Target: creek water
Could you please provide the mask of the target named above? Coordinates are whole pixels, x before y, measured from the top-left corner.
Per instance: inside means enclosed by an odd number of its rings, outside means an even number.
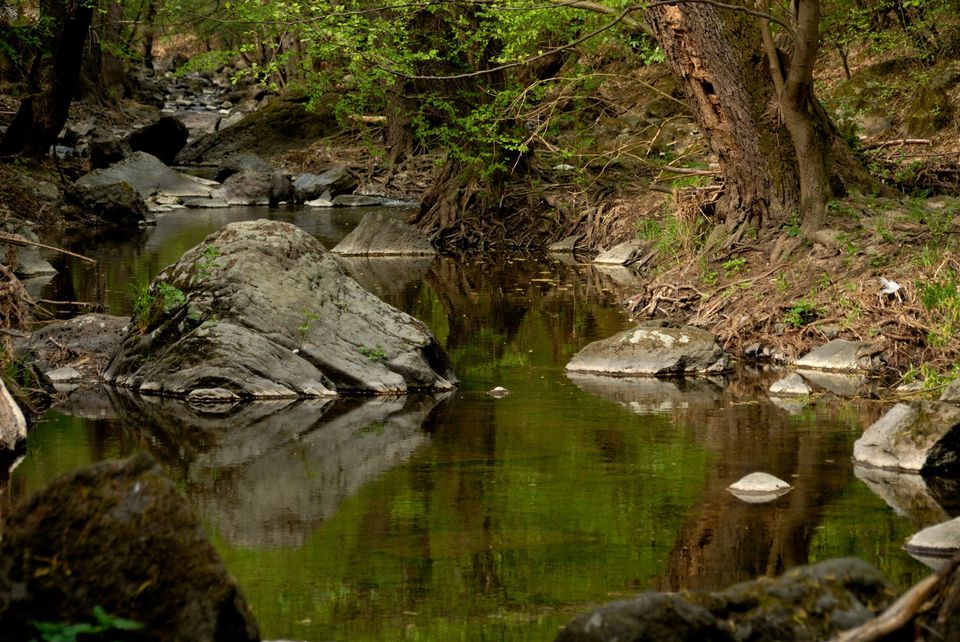
[[[462,385],[449,396],[254,403],[217,414],[197,411],[176,400],[143,399],[109,390],[87,392],[48,412],[29,435],[27,457],[7,481],[4,505],[37,490],[54,477],[84,464],[145,449],[155,455],[201,516],[208,532],[251,604],[266,640],[551,640],[566,621],[593,606],[645,590],[711,589],[830,557],[856,555],[876,565],[901,590],[928,572],[900,549],[905,538],[937,517],[940,506],[895,510],[897,479],[862,479],[850,462],[853,440],[886,409],[877,404],[821,401],[814,405],[770,401],[764,392],[770,377],[742,371],[726,379],[678,382],[567,377],[564,364],[585,344],[631,326],[616,302],[630,287],[628,274],[560,261],[519,256],[475,256],[466,258],[350,260],[346,267],[366,288],[425,322],[448,350]],[[128,238],[75,242],[70,248],[98,259],[97,267],[57,257],[60,274],[47,288],[48,298],[97,301],[113,314],[129,314],[133,285],[146,281],[227,221],[266,217],[293,221],[331,247],[361,218],[364,210],[271,211],[238,207],[230,210],[182,211],[161,216],[159,225]],[[795,489],[769,504],[747,504],[724,491],[738,477],[759,470],[787,479]],[[512,391],[502,399],[486,394],[497,385]],[[916,492],[930,500],[939,491],[925,488]]]

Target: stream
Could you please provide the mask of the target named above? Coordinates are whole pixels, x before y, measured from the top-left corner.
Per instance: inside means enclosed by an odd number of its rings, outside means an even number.
[[[630,289],[630,274],[546,258],[479,254],[463,259],[350,259],[346,268],[367,289],[426,323],[450,353],[461,386],[449,395],[250,403],[221,413],[201,412],[177,400],[143,399],[114,390],[84,391],[47,413],[30,433],[27,456],[3,488],[0,511],[70,469],[146,449],[158,459],[201,516],[208,533],[251,604],[265,640],[551,640],[570,618],[596,605],[646,590],[711,589],[825,558],[855,555],[877,566],[901,590],[929,572],[901,550],[902,541],[933,518],[922,510],[896,511],[878,493],[889,493],[886,484],[861,480],[851,462],[852,443],[886,408],[877,403],[822,400],[815,405],[771,401],[765,393],[771,376],[742,369],[728,378],[680,382],[567,377],[563,366],[584,344],[616,333],[632,324],[617,303]],[[285,211],[248,208],[184,210],[162,215],[157,226],[125,238],[69,242],[69,248],[98,260],[96,267],[63,256],[49,257],[61,273],[46,287],[45,299],[100,302],[111,314],[129,314],[133,289],[227,222],[266,217],[291,221],[332,247],[369,210],[349,209]],[[725,491],[726,486],[754,470],[768,472],[792,483],[795,490],[768,504],[747,504]],[[502,399],[486,394],[497,385],[512,391]]]

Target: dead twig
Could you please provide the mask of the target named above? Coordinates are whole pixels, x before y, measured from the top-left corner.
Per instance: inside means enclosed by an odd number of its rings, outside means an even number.
[[[0,242],[18,246],[32,246],[58,252],[85,261],[96,264],[96,260],[64,249],[37,242],[31,241],[17,234],[12,234],[0,233]]]

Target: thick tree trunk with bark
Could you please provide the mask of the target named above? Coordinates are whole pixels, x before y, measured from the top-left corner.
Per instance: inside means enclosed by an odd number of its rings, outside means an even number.
[[[80,73],[83,49],[93,14],[93,3],[83,0],[70,0],[64,3],[51,0],[41,4],[41,16],[49,17],[49,29],[45,51],[49,53],[38,58],[33,70],[32,76],[38,91],[26,97],[22,102],[14,119],[0,143],[0,155],[18,155],[36,158],[43,157],[55,141],[67,118],[69,107],[77,89]]]
[[[749,223],[762,227],[788,222],[797,211],[800,198],[797,160],[788,131],[780,124],[775,91],[768,66],[761,52],[761,34],[757,18],[741,12],[725,10],[705,4],[690,3],[673,6],[660,6],[649,10],[646,16],[672,70],[681,81],[693,112],[712,152],[717,156],[725,182],[725,192],[717,207],[731,232]]]
[[[646,14],[672,68],[684,84],[688,97],[712,151],[717,155],[725,181],[725,194],[719,205],[730,232],[754,221],[759,229],[774,231],[787,223],[800,223],[806,239],[831,246],[834,237],[821,229],[826,222],[826,207],[832,191],[831,169],[838,184],[865,186],[874,184],[837,135],[829,117],[813,93],[813,72],[819,40],[820,0],[797,0],[789,31],[791,44],[789,56],[776,48],[767,19],[743,11],[699,3],[655,7]],[[774,255],[790,251],[799,239],[777,245]],[[837,162],[831,167],[831,151]]]

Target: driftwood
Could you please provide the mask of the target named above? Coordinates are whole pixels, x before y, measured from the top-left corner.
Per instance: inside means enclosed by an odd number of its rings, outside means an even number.
[[[933,628],[926,622],[923,627],[936,634],[937,625],[944,626],[946,617],[954,610],[953,601],[960,578],[957,574],[960,557],[957,557],[943,569],[928,576],[912,587],[877,617],[853,629],[848,630],[833,638],[830,642],[877,642],[889,639],[913,621],[925,615],[929,612],[937,611]],[[946,639],[939,634],[928,639]],[[897,640],[908,639],[898,635]]]

